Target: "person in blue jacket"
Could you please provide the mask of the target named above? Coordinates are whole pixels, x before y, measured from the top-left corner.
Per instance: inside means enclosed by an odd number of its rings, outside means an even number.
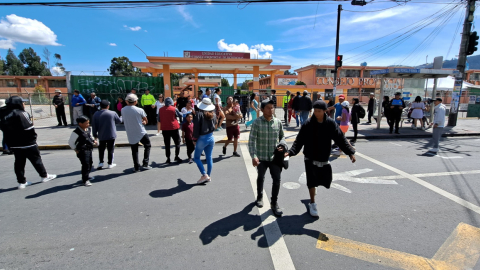
[[[86,99],[86,103],[85,105],[89,107],[88,110],[89,108],[90,119],[93,119],[93,115],[98,111],[100,110],[100,106],[101,100],[93,91],[90,95],[90,97]]]
[[[71,103],[73,108],[73,119],[72,126],[76,126],[77,124],[76,119],[83,115],[83,106],[86,102],[86,101],[83,97],[78,90],[74,90],[74,94],[72,97]]]

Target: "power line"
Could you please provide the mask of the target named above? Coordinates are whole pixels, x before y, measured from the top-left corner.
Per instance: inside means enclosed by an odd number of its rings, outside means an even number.
[[[413,23],[387,34],[380,37],[372,40],[348,50],[341,52],[344,54],[358,49],[383,39],[402,30],[407,29],[411,29],[406,32],[407,33],[420,26],[426,23],[430,24],[444,16],[446,11],[445,10],[450,6],[448,4],[453,4],[458,5],[458,2],[453,1],[448,3],[444,6],[438,10],[426,17],[418,21]],[[380,45],[346,59],[348,63],[353,63],[357,57],[359,60],[370,52],[380,46],[386,45],[391,42],[405,34],[405,33],[384,43]],[[328,57],[326,58],[320,59],[314,62],[319,64],[325,60],[332,60],[334,57]],[[302,67],[300,66],[296,66],[291,68],[294,69]],[[379,1],[374,2],[379,4]]]
[[[208,5],[214,4],[221,5],[225,4],[228,5],[245,5],[254,4],[277,3],[300,4],[304,3],[313,4],[318,4],[314,2],[325,2],[325,4],[334,4],[340,2],[348,2],[351,0],[252,0],[248,1],[238,0],[182,0],[178,1],[172,0],[115,0],[113,1],[88,1],[90,2],[80,1],[44,2],[14,2],[0,3],[0,6],[38,6],[59,7],[82,8],[116,9],[129,8],[143,8],[154,7],[201,4]],[[368,4],[377,3],[390,3],[394,2],[399,3],[417,3],[440,4],[450,4],[452,3],[428,2],[429,1],[418,2],[395,0],[389,1],[372,1]]]

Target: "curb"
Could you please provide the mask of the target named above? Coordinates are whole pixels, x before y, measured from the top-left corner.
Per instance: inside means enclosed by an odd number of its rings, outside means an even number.
[[[400,139],[409,138],[430,138],[433,136],[430,134],[420,134],[416,135],[396,135],[394,136],[376,135],[360,137],[357,137],[357,140],[376,140],[391,139],[395,139],[402,138]],[[53,150],[70,149],[70,145],[42,145],[37,147],[41,150]],[[480,133],[447,133],[442,135],[442,137],[463,137],[480,136]],[[130,144],[126,143],[119,143],[114,145],[116,147],[130,147]],[[228,140],[221,140],[214,142],[217,144],[225,143]],[[295,139],[287,139],[286,142],[293,142]],[[353,136],[347,136],[347,139],[353,139]],[[239,141],[239,143],[248,143],[248,141]],[[0,147],[0,151],[4,151],[2,147]],[[97,146],[93,147],[97,149]]]

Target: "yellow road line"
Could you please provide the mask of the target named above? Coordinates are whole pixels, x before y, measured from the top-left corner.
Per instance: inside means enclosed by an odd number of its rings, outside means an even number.
[[[399,269],[432,269],[445,270],[466,269],[473,268],[477,262],[480,256],[480,229],[464,223],[460,223],[437,252],[432,259],[381,247],[359,242],[327,234],[328,240],[321,234],[317,242],[316,248],[381,265]]]

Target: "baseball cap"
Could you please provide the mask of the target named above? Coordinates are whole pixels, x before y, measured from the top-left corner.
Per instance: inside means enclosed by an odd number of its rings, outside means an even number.
[[[345,101],[340,104],[344,107],[347,107],[351,104],[347,101]]]
[[[345,95],[341,94],[337,97],[345,99]]]
[[[314,110],[315,108],[318,109],[327,110],[327,105],[324,101],[320,100],[318,100],[314,102],[313,106]]]
[[[128,94],[126,97],[126,101],[130,102],[134,102],[138,100],[138,99],[137,95],[133,94]]]
[[[396,92],[395,95],[401,95],[401,92]]]
[[[100,103],[100,108],[107,108],[110,104],[111,103],[107,100],[102,100]]]

